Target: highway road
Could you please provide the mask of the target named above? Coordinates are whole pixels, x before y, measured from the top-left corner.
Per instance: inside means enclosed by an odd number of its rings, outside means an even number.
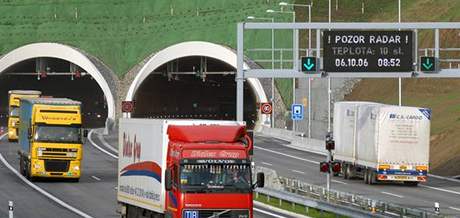
[[[460,182],[455,182],[438,179],[430,177],[428,182],[415,187],[405,186],[401,184],[380,184],[372,186],[364,184],[363,180],[345,180],[340,177],[333,177],[331,188],[341,191],[358,194],[374,199],[387,201],[414,208],[418,208],[433,211],[434,202],[440,203],[442,213],[460,217]],[[254,159],[257,165],[273,169],[277,171],[278,175],[291,178],[296,178],[311,184],[325,186],[326,182],[326,175],[319,172],[319,166],[318,162],[326,160],[324,156],[294,149],[287,147],[289,142],[266,136],[256,136],[254,142],[255,146]]]
[[[15,202],[15,208],[14,213],[15,217],[48,217],[52,218],[77,217],[82,217],[55,202],[61,200],[80,212],[86,214],[90,217],[99,217],[103,218],[108,217],[119,217],[116,211],[117,159],[112,156],[115,156],[115,149],[108,149],[109,143],[102,141],[94,134],[91,138],[92,143],[88,140],[84,145],[84,159],[82,171],[82,177],[78,183],[71,183],[64,181],[38,181],[34,183],[44,191],[52,195],[55,200],[50,199],[43,194],[32,188],[9,169],[5,163],[0,163],[0,178],[2,178],[0,185],[0,217],[8,217],[8,201],[11,200]],[[0,140],[0,154],[9,165],[17,170],[18,167],[17,151],[19,145],[16,143],[10,143],[4,138]],[[266,217],[287,218],[293,217],[265,208],[256,207],[254,213],[255,217],[260,218]],[[94,144],[104,150],[104,153],[95,148]],[[110,144],[116,144],[116,142],[110,142]]]

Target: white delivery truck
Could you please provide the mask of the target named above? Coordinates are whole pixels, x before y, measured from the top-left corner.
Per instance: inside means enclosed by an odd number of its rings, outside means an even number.
[[[336,145],[334,153],[334,159],[342,163],[342,173],[345,179],[358,177],[363,178],[366,184],[374,184],[379,181],[400,181],[412,185],[416,185],[420,182],[426,181],[428,169],[431,110],[425,108],[393,106],[370,102],[336,102],[334,106],[334,137]]]
[[[243,122],[229,121],[189,120],[124,119],[120,119],[119,126],[119,157],[118,188],[117,197],[119,204],[119,210],[122,216],[128,218],[148,217],[187,218],[214,217],[253,218],[253,189],[264,185],[263,173],[258,174],[256,183],[252,183],[251,167],[252,151],[252,140],[246,132],[246,127]]]

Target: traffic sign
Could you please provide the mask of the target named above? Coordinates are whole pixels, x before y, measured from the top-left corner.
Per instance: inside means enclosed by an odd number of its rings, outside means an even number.
[[[324,49],[324,68],[326,72],[409,72],[413,71],[413,31],[361,31],[347,30],[345,31],[324,31],[323,41]]]
[[[130,113],[134,111],[134,101],[122,101],[122,112],[125,113]]]
[[[436,71],[436,61],[435,57],[421,57],[420,63],[420,67],[421,71],[428,72],[432,72]]]
[[[259,104],[261,105],[260,108],[262,114],[271,114],[272,112],[272,103],[268,102],[264,103]]]
[[[301,104],[292,104],[291,111],[291,116],[292,120],[302,120],[304,116],[304,106]]]
[[[301,57],[301,61],[302,69],[303,72],[316,72],[317,70],[317,68],[316,57]]]

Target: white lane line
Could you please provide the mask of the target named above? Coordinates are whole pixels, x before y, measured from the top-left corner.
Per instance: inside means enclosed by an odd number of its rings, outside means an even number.
[[[92,176],[90,177],[98,181],[101,181],[101,179],[95,176]]]
[[[275,214],[258,208],[255,208],[254,206],[253,210],[259,212],[273,217],[282,218],[286,218],[286,217]]]
[[[456,210],[456,211],[460,211],[460,208],[453,207],[449,207],[449,209]]]
[[[301,174],[306,174],[306,173],[301,171],[295,170],[290,169],[292,170],[290,171]]]
[[[273,166],[273,164],[266,162],[261,162],[262,164],[270,166]]]
[[[286,154],[279,152],[264,148],[258,146],[254,146],[254,148],[269,152],[277,154],[288,157],[299,160],[314,164],[319,164],[319,162],[306,159],[305,159],[298,157]]]
[[[421,187],[423,187],[431,189],[440,191],[449,193],[453,194],[460,195],[460,192],[458,192],[450,190],[439,188],[425,185],[421,184],[418,185]]]
[[[101,143],[107,148],[116,154],[118,154],[118,150],[116,149],[111,145],[107,142],[105,140],[102,134],[100,134],[96,133],[97,136]]]
[[[436,179],[446,180],[452,182],[460,183],[460,180],[459,179],[455,179],[455,177],[459,177],[460,175],[456,176],[455,176],[452,178],[445,177],[431,174],[428,174],[429,177],[438,178]]]
[[[90,130],[90,131],[88,135],[88,139],[93,146],[97,148],[97,149],[110,156],[116,159],[118,159],[118,156],[115,155],[107,151],[96,144],[91,138],[91,137],[93,133],[94,129]]]
[[[39,187],[28,180],[23,176],[14,168],[9,164],[3,156],[4,155],[0,154],[0,161],[11,171],[17,176],[25,183],[40,193],[58,204],[82,217],[88,218],[92,218],[91,216],[71,206],[65,202],[52,195]],[[5,134],[0,136],[0,140],[7,135]]]
[[[396,197],[400,198],[404,198],[404,196],[391,193],[390,192],[386,192],[382,191],[381,193],[384,194]]]
[[[330,181],[341,184],[345,184],[346,186],[347,183],[337,180],[333,180],[333,179]]]

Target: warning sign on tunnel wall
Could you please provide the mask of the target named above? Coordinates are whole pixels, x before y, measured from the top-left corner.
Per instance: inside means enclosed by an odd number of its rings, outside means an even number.
[[[122,112],[125,113],[129,113],[133,112],[134,108],[134,101],[123,101],[122,104]]]

